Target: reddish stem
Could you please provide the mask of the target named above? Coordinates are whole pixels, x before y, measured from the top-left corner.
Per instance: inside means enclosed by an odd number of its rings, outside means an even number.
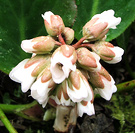
[[[86,40],[87,37],[85,36],[81,38],[76,44],[72,45],[74,48],[79,48],[81,44],[84,40]]]
[[[62,45],[66,44],[61,34],[61,32],[58,36],[58,38]]]

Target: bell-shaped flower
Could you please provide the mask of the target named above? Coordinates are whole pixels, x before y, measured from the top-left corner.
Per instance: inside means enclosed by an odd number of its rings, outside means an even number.
[[[39,36],[41,37],[37,37],[32,39],[27,40],[23,40],[21,44],[21,47],[25,52],[30,53],[43,54],[51,52],[54,48],[56,43],[56,42],[52,37],[48,36]]]
[[[67,78],[68,83],[67,92],[70,98],[73,102],[81,102],[82,100],[89,101],[93,101],[94,97],[92,88],[89,84],[87,80],[83,75],[77,68],[76,71],[72,71],[70,74],[68,80]]]
[[[42,104],[43,107],[45,107],[48,101],[49,97],[49,91],[50,93],[51,89],[54,89],[55,85],[55,83],[53,82],[50,70],[50,65],[46,66],[46,67],[37,78],[36,80],[32,85],[30,89],[31,89],[31,96],[35,99],[41,104]]]
[[[92,102],[88,101],[82,101],[78,103],[77,104],[77,108],[78,116],[82,117],[84,113],[85,113],[90,116],[94,114],[95,114],[94,106]]]
[[[69,106],[73,105],[67,93],[67,82],[65,79],[62,83],[57,86],[57,88],[55,88],[55,92],[56,90],[55,94],[56,92],[55,96],[53,95],[49,97],[53,99],[54,99],[57,105]]]
[[[27,92],[28,91],[30,87],[33,83],[38,75],[43,69],[45,67],[45,63],[49,62],[50,58],[51,57],[47,55],[45,56],[35,56],[30,59],[26,59],[21,62],[14,68],[12,70],[9,75],[10,78],[16,82],[21,83],[21,88],[23,92]]]
[[[71,70],[74,71],[76,70],[76,65],[75,65],[77,58],[76,52],[74,48],[74,47],[67,45],[62,45],[62,46],[56,49],[52,56],[51,61],[51,65],[50,69],[52,74],[52,77],[55,83],[59,83],[58,84],[62,82],[67,78],[68,78],[69,74]]]
[[[110,100],[112,96],[113,93],[117,91],[117,87],[115,86],[115,82],[111,75],[102,67],[100,71],[96,72],[89,72],[90,79],[89,80],[93,85],[95,88],[94,92],[97,94],[98,94],[102,95],[100,96],[107,100]]]
[[[92,41],[104,38],[107,33],[108,32],[110,28],[115,29],[116,29],[116,26],[121,22],[121,18],[119,16],[118,18],[114,17],[114,12],[113,10],[110,10],[106,11],[102,12],[104,13],[94,15],[90,21],[86,23],[84,27],[83,28],[83,36],[86,36],[87,39]]]
[[[44,12],[46,13],[42,14],[43,20],[44,18],[44,23],[47,31],[49,35],[53,36],[57,36],[58,34],[62,33],[65,27],[63,21],[61,17],[57,15],[54,15],[51,11],[47,11],[49,12]]]
[[[121,48],[117,46],[113,46],[111,43],[103,41],[99,41],[95,43],[96,44],[91,45],[92,50],[99,55],[101,59],[108,63],[112,64],[120,62],[122,58],[123,53],[124,55],[124,50]]]
[[[78,64],[83,68],[90,71],[99,71],[101,69],[101,65],[99,61],[100,59],[100,57],[95,53],[90,51],[86,48],[81,48],[77,49]]]

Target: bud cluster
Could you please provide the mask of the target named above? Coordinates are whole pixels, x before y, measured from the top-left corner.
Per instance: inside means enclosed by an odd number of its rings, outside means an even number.
[[[21,88],[24,93],[30,90],[31,96],[35,99],[44,107],[49,104],[56,109],[56,117],[54,127],[56,131],[65,132],[67,131],[69,126],[76,124],[76,120],[78,116],[82,117],[84,113],[91,115],[95,113],[93,104],[94,100],[94,94],[100,94],[105,100],[110,100],[113,93],[117,91],[114,80],[104,67],[100,64],[100,59],[108,63],[118,63],[121,59],[124,52],[123,49],[112,45],[111,43],[105,41],[106,35],[110,28],[115,29],[122,19],[114,17],[114,10],[109,10],[99,14],[95,15],[89,22],[87,22],[83,28],[83,37],[79,41],[74,44],[71,43],[74,39],[74,30],[68,27],[65,27],[64,23],[61,17],[50,12],[46,12],[42,15],[48,36],[42,36],[38,37],[28,40],[22,40],[21,46],[24,51],[29,53],[33,53],[32,58],[24,60],[20,63],[11,71],[9,75],[11,79],[17,82],[21,83]],[[62,118],[66,115],[66,120]],[[61,122],[61,124],[58,123]]]

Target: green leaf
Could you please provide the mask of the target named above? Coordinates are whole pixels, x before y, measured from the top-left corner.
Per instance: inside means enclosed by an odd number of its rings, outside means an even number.
[[[76,5],[77,3],[77,11],[78,9],[76,21],[73,27],[75,30],[75,36],[78,40],[79,39],[82,37],[82,28],[85,24],[87,22],[91,19],[93,15],[101,13],[106,10],[113,9],[115,12],[115,17],[121,17],[122,19],[121,23],[117,26],[117,29],[113,30],[112,29],[108,32],[107,41],[109,41],[117,37],[126,30],[126,29],[135,19],[135,7],[134,9],[135,1],[133,0],[106,0],[108,1],[100,0],[84,0],[86,1],[81,0],[77,0]]]
[[[66,26],[72,26],[75,20],[77,9],[76,11],[76,6],[74,0],[54,0],[56,1],[50,0],[4,0],[0,0],[0,19],[1,17],[0,24],[0,70],[1,70],[6,73],[9,73],[12,68],[16,66],[19,62],[26,58],[28,58],[32,55],[26,53],[21,49],[20,45],[22,40],[26,39],[30,39],[39,36],[43,35],[47,35],[46,31],[44,27],[44,21],[40,14],[44,14],[47,11],[51,11],[55,14],[57,14],[61,16]]]

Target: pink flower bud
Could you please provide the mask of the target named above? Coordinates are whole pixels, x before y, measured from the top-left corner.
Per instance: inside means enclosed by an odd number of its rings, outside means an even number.
[[[96,14],[96,15],[92,17],[92,19],[88,22],[86,24],[83,28],[83,36],[87,36],[87,39],[91,40],[91,41],[100,39],[104,38],[107,33],[109,30],[109,28],[116,29],[116,26],[121,22],[121,18],[119,16],[118,18],[114,17],[114,11],[112,10],[107,10],[109,11],[104,11],[104,12],[100,14]]]
[[[95,88],[94,92],[100,94],[101,96],[102,97],[107,100],[110,100],[113,93],[117,91],[117,89],[115,85],[115,82],[111,75],[102,67],[100,71],[96,72],[89,72],[90,79],[89,80]]]
[[[41,37],[37,37],[29,40],[23,40],[21,44],[21,47],[25,52],[32,53],[42,54],[51,52],[54,48],[56,43],[54,39],[52,37],[46,36],[39,36]]]
[[[65,27],[63,21],[61,17],[57,15],[54,15],[51,11],[47,11],[49,12],[44,12],[46,13],[42,14],[43,20],[44,18],[44,23],[47,31],[49,35],[53,36],[57,36],[58,34],[62,33]]]
[[[101,59],[108,63],[112,64],[120,62],[122,58],[122,54],[123,56],[124,51],[123,49],[117,46],[113,46],[111,43],[103,41],[99,41],[97,42],[93,45],[91,46],[93,47],[91,47],[93,51],[99,55]]]
[[[63,33],[65,38],[66,44],[71,44],[74,39],[74,30],[68,27],[65,27]]]
[[[79,48],[78,50],[77,48],[77,53],[78,61],[79,65],[83,68],[90,71],[97,71],[101,69],[101,64],[99,63],[100,57],[96,54],[95,53],[90,51],[86,48]]]
[[[59,83],[58,84],[64,81],[66,77],[67,78],[68,78],[70,71],[75,71],[76,69],[76,65],[75,65],[77,58],[76,52],[74,48],[74,47],[67,45],[62,45],[62,46],[56,49],[52,56],[51,63],[51,68],[50,68],[52,75],[52,77],[55,83]]]

